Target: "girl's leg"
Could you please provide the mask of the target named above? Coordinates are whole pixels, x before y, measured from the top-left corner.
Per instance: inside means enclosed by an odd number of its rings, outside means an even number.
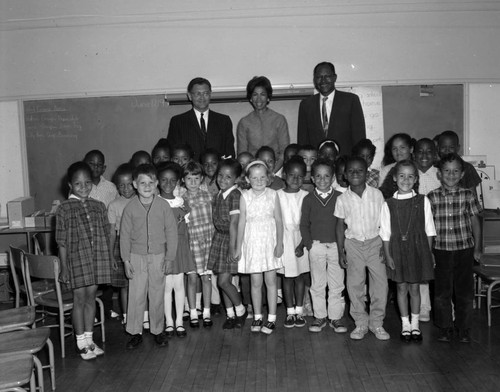
[[[298,307],[302,308],[305,290],[305,283],[304,274],[300,274],[302,275],[297,276],[294,280],[295,306]]]
[[[164,307],[166,323],[166,327],[174,327],[174,321],[172,315],[172,291],[174,287],[174,275],[165,275],[165,284],[164,303]]]
[[[196,328],[198,325],[198,315],[196,309],[196,298],[198,279],[198,275],[195,273],[191,273],[187,275],[187,293],[189,306],[190,310],[190,315],[191,325],[193,328],[193,322],[197,323]]]
[[[242,303],[240,295],[236,287],[232,283],[232,274],[228,273],[222,273],[218,275],[218,279],[219,285],[225,295],[229,301],[226,304],[226,308],[233,306],[238,306]],[[225,300],[226,301],[226,297]]]
[[[411,312],[411,321],[412,339],[419,342],[422,338],[421,333],[419,327],[420,305],[421,300],[420,293],[420,284],[416,283],[411,283],[413,284],[409,284],[410,302]]]
[[[76,336],[83,335],[85,328],[84,313],[86,289],[85,286],[81,288],[75,289],[73,291],[73,302],[72,319],[74,331]]]
[[[411,327],[409,318],[408,307],[408,283],[397,283],[397,298],[398,306],[400,311],[402,323],[402,327],[401,338],[404,341],[409,342],[411,339]]]
[[[263,274],[261,273],[254,273],[250,275],[251,287],[251,295],[255,319],[262,319],[262,296]]]
[[[172,275],[173,279],[173,285],[175,296],[175,302],[176,318],[175,323],[176,327],[183,326],[183,319],[184,297],[185,290],[184,285],[184,273],[179,273],[181,274]]]
[[[211,326],[210,314],[211,300],[212,285],[211,280],[211,274],[206,274],[201,276],[202,285],[203,301],[203,314],[204,326]]]
[[[269,314],[269,318],[268,316],[269,321],[275,322],[276,318],[277,302],[277,281],[276,270],[264,272],[264,276],[267,290],[267,299]]]
[[[296,278],[283,277],[283,290],[285,306],[286,306],[287,310],[293,308],[294,308],[294,292],[295,280]]]
[[[124,325],[126,322],[127,316],[128,296],[128,287],[121,287],[120,289],[119,287],[120,303],[123,317],[122,322]]]
[[[98,355],[104,354],[104,351],[95,345],[93,341],[93,333],[95,313],[96,306],[95,303],[97,289],[97,285],[93,285],[80,288],[74,290],[74,304],[78,302],[78,319],[76,324],[75,322],[75,333],[77,340],[77,345],[80,350],[84,349],[86,347],[91,352],[81,352],[82,359],[89,359]],[[78,325],[83,320],[83,325]],[[78,328],[83,327],[83,332]]]

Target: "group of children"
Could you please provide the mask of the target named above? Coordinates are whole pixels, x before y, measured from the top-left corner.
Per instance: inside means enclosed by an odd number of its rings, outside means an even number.
[[[339,156],[335,141],[327,140],[317,147],[292,144],[286,148],[283,167],[277,168],[274,150],[264,145],[254,156],[244,152],[236,158],[220,159],[216,151],[207,149],[195,163],[190,145],[170,146],[162,138],[150,154],[144,151],[135,152],[129,163],[119,166],[113,178],[114,185],[103,177],[106,168],[103,154],[95,149],[68,169],[69,198],[58,209],[56,235],[61,261],[61,281],[69,283],[74,293],[73,317],[77,346],[83,359],[92,359],[105,352],[92,341],[96,288],[103,285],[117,286],[126,330],[131,336],[126,347],[131,350],[141,344],[144,326],[148,326],[158,345],[164,347],[172,336],[186,337],[185,319],[192,328],[212,327],[211,306],[222,298],[227,313],[223,329],[241,328],[253,312],[251,331],[271,334],[276,327],[278,297],[282,295],[286,306],[285,328],[305,327],[308,306],[312,308],[314,319],[309,326],[309,332],[320,332],[327,324],[337,333],[347,333],[343,320],[347,291],[351,316],[356,324],[350,339],[361,340],[370,330],[380,341],[391,338],[383,326],[388,295],[388,278],[395,282],[402,325],[400,336],[404,342],[423,340],[418,321],[429,321],[430,301],[428,281],[435,279],[435,323],[440,328],[439,341],[450,341],[456,327],[460,341],[469,343],[473,292],[472,264],[480,257],[478,212],[482,211],[475,194],[475,171],[458,156],[458,136],[447,130],[434,140],[422,139],[415,143],[408,134],[396,134],[387,142],[382,171],[371,168],[376,149],[369,139],[362,140],[353,148],[351,156]],[[264,322],[263,303],[267,304],[267,317]]]

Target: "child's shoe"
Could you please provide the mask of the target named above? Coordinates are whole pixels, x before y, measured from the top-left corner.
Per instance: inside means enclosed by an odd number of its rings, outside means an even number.
[[[223,330],[227,330],[234,329],[235,327],[235,317],[227,317],[224,323],[223,324]]]
[[[437,340],[441,342],[450,342],[452,339],[452,330],[449,328],[441,328]]]
[[[306,321],[302,314],[298,314],[296,315],[295,316],[295,327],[296,327],[300,328],[305,326],[306,325]]]
[[[268,321],[262,326],[261,331],[263,333],[269,335],[273,332],[276,327],[276,323],[274,322]]]
[[[96,353],[93,352],[89,346],[87,346],[77,350],[83,360],[89,360],[94,359],[97,357]]]
[[[254,320],[251,325],[251,332],[260,332],[262,327],[263,323],[262,319],[257,319],[259,320]]]
[[[296,318],[295,315],[291,314],[288,314],[284,322],[284,327],[287,328],[291,328],[295,327]]]
[[[149,321],[144,321],[143,324],[143,329],[148,330],[150,329],[150,325]]]
[[[459,342],[462,343],[469,343],[471,342],[470,333],[470,329],[466,329],[462,330],[459,330]]]
[[[426,310],[421,310],[419,316],[419,321],[424,322],[429,322],[430,320],[430,311]]]
[[[155,336],[155,343],[160,347],[164,347],[168,345],[168,337],[165,331],[164,331]]]
[[[208,328],[212,327],[213,323],[213,321],[208,317],[209,318],[204,318],[203,321],[203,326],[204,328]]]
[[[131,339],[129,341],[126,346],[126,349],[134,349],[138,347],[143,341],[142,335],[140,334],[134,334],[136,335],[132,335]]]
[[[411,340],[415,342],[421,342],[423,338],[420,329],[413,329],[411,332]]]
[[[327,325],[327,319],[325,318],[315,318],[313,322],[309,328],[309,331],[312,332],[316,333],[321,332],[323,328]]]
[[[356,340],[362,340],[368,332],[368,327],[366,326],[358,326],[351,332],[350,337],[351,339]]]
[[[347,329],[343,324],[341,319],[337,319],[339,320],[330,320],[329,325],[334,331],[336,333],[346,333],[347,331]]]
[[[105,353],[103,349],[102,349],[94,343],[92,343],[92,344],[88,346],[91,351],[97,356],[101,356]]]
[[[390,338],[390,336],[385,330],[382,326],[376,328],[372,327],[369,328],[370,330],[375,336],[378,340],[389,340]]]
[[[109,311],[110,315],[110,318],[113,319],[117,319],[119,318],[119,314],[113,310],[111,310]]]

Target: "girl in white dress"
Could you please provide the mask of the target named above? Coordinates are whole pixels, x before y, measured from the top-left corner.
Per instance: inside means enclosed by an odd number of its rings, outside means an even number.
[[[270,180],[270,174],[269,170],[264,162],[257,160],[248,164],[246,172],[246,178],[252,188],[242,191],[240,202],[240,217],[238,226],[237,247],[235,258],[239,260],[237,272],[251,274],[251,291],[254,313],[254,320],[251,327],[251,332],[262,332],[266,334],[271,334],[275,328],[276,324],[277,294],[276,271],[283,267],[281,259],[283,252],[283,227],[280,203],[275,191],[267,187]],[[269,313],[267,322],[263,324],[262,309],[262,288],[263,280],[265,280],[267,291],[267,300]]]
[[[300,232],[300,223],[302,203],[304,198],[309,192],[301,189],[306,172],[306,166],[302,157],[293,157],[284,165],[284,177],[286,184],[286,189],[277,191],[280,202],[284,229],[284,250],[282,259],[285,268],[277,272],[284,274],[283,288],[284,294],[284,298],[287,310],[287,316],[284,325],[285,328],[302,327],[306,324],[303,314],[303,307],[305,287],[304,274],[310,271],[307,250],[304,254],[304,246]]]

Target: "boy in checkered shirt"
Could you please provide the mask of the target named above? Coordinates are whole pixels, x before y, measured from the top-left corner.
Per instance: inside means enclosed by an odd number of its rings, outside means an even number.
[[[433,248],[436,265],[435,270],[435,323],[440,328],[439,341],[449,342],[453,336],[452,299],[454,303],[455,317],[454,325],[458,332],[459,342],[469,343],[473,304],[473,260],[480,260],[480,240],[481,229],[478,215],[482,209],[473,191],[469,189],[462,188],[459,184],[464,175],[464,162],[458,154],[452,153],[442,156],[438,166],[438,176],[441,182],[441,187],[428,193],[428,197],[432,206],[437,234]]]

